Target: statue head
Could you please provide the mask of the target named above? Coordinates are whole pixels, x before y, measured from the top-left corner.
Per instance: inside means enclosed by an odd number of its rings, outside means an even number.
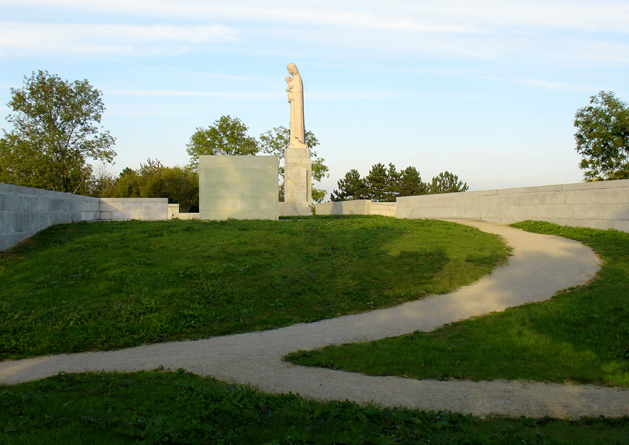
[[[300,74],[295,64],[293,63],[291,63],[287,65],[288,72],[292,75]]]

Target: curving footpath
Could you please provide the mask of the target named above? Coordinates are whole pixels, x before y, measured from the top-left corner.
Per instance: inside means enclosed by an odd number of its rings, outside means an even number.
[[[161,366],[172,369],[182,369],[234,383],[249,383],[268,393],[292,392],[316,400],[350,400],[360,403],[374,402],[383,406],[401,406],[423,410],[448,410],[480,416],[494,414],[513,416],[571,418],[602,415],[613,417],[629,415],[629,390],[588,385],[568,385],[515,381],[441,381],[369,376],[325,369],[300,367],[282,361],[283,355],[300,349],[308,350],[330,345],[365,341],[406,334],[417,330],[430,331],[444,324],[531,302],[548,299],[559,290],[584,284],[594,277],[600,266],[599,259],[592,250],[577,242],[559,237],[529,233],[503,225],[467,220],[458,222],[500,235],[514,250],[509,262],[478,282],[445,295],[440,295],[386,309],[307,324],[299,324],[280,329],[199,340],[148,345],[116,351],[82,353],[0,362],[0,383],[11,384],[39,379],[62,372],[151,370]]]

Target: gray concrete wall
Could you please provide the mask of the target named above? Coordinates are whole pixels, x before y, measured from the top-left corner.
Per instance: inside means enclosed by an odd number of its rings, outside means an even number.
[[[525,220],[541,220],[563,225],[604,229],[614,229],[629,232],[629,180],[595,182],[492,190],[447,194],[401,197],[397,199],[397,218],[474,219],[508,224]]]
[[[0,252],[8,249],[23,240],[52,225],[82,221],[121,220],[137,219],[144,220],[164,220],[168,218],[168,207],[167,198],[110,198],[104,199],[5,184],[0,183]]]
[[[199,215],[200,219],[222,220],[227,219],[266,219],[277,220],[279,215],[278,194],[278,173],[279,161],[277,156],[199,156],[199,182],[200,190]]]
[[[316,204],[315,211],[316,215],[370,215],[371,204],[372,204],[370,200],[354,200],[352,201],[345,201],[325,203],[320,203]]]
[[[168,219],[168,198],[101,198],[99,207],[100,213],[100,220],[105,221],[142,220],[154,221],[155,220],[164,220]]]
[[[370,215],[379,215],[392,217],[396,217],[397,213],[396,209],[398,205],[394,202],[371,202],[370,207]]]
[[[82,221],[95,221],[99,219],[99,199],[97,198],[30,188],[5,184],[0,184],[0,251],[6,250],[23,240],[52,225]]]
[[[324,203],[316,204],[316,214],[319,215],[378,215],[396,217],[396,203],[382,202],[373,202],[370,200],[355,200],[351,201],[347,201]]]

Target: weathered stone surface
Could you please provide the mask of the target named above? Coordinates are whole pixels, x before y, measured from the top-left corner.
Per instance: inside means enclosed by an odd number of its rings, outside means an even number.
[[[279,212],[278,197],[278,158],[274,156],[200,156],[199,163],[200,209],[198,218],[215,220],[234,219],[278,219]]]

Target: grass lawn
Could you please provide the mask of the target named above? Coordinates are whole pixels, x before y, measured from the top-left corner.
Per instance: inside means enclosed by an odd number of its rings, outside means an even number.
[[[315,403],[293,395],[265,395],[246,387],[233,386],[184,372],[153,371],[127,374],[115,373],[58,375],[41,381],[7,387],[0,385],[0,443],[16,445],[47,444],[82,445],[145,443],[150,444],[374,444],[449,444],[598,444],[602,445],[623,444],[629,436],[629,418],[615,419],[581,419],[577,421],[489,418],[483,420],[448,412],[424,412],[402,409],[381,409],[371,406],[362,407],[350,402]]]
[[[579,241],[591,247],[603,260],[602,269],[590,284],[560,292],[548,301],[511,308],[505,311],[447,325],[430,333],[417,332],[410,335],[360,344],[346,345],[290,354],[286,359],[301,365],[326,367],[375,375],[394,375],[417,378],[493,380],[491,379],[523,379],[535,381],[589,383],[608,385],[629,386],[629,233],[560,226],[548,223],[527,221],[513,225],[532,232],[559,235]]]
[[[382,217],[345,217],[313,217],[280,221],[189,221],[77,223],[50,227],[0,257],[0,359],[92,350],[108,350],[164,341],[199,338],[268,329],[395,305],[434,293],[443,293],[479,279],[507,257],[510,252],[498,237],[470,227],[440,221],[404,220]]]

